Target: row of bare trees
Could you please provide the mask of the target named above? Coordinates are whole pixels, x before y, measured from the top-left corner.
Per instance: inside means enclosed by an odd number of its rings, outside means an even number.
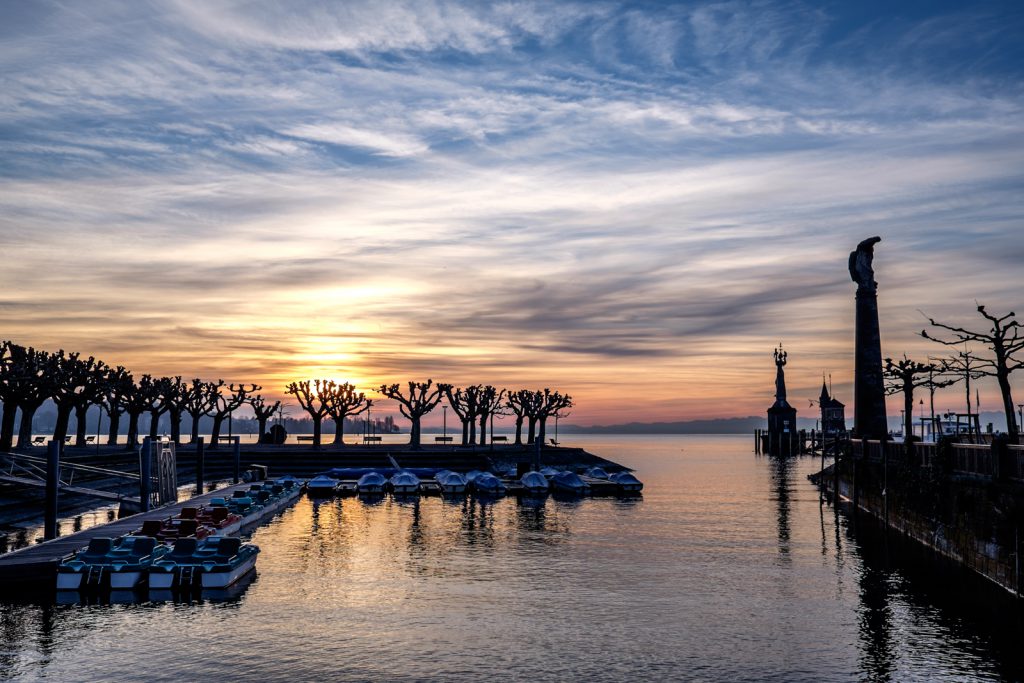
[[[976,330],[945,324],[929,318],[930,324],[943,332],[931,334],[926,330],[921,331],[921,336],[944,346],[963,349],[948,357],[931,359],[926,363],[915,361],[904,356],[901,360],[885,359],[884,373],[887,380],[887,393],[901,394],[904,402],[904,434],[908,441],[913,433],[913,411],[915,389],[928,388],[933,401],[936,389],[950,386],[961,381],[965,382],[968,410],[970,414],[970,382],[985,377],[994,377],[999,388],[1006,418],[1008,436],[1013,443],[1019,441],[1020,429],[1015,411],[1010,380],[1012,373],[1024,367],[1024,358],[1019,357],[1024,347],[1024,335],[1013,311],[1001,316],[990,314],[984,305],[977,305],[977,311],[986,322],[987,330]],[[971,349],[971,345],[981,346],[982,351]]]
[[[511,391],[488,385],[474,385],[461,388],[429,379],[425,382],[408,381],[406,389],[399,383],[379,385],[377,392],[397,402],[402,415],[410,421],[410,446],[416,448],[421,447],[421,420],[445,399],[462,424],[462,445],[486,444],[488,424],[496,416],[514,415],[516,419],[516,444],[523,444],[523,423],[528,424],[528,443],[545,440],[547,419],[572,406],[573,402],[570,396],[548,389]],[[287,394],[293,395],[312,420],[314,446],[319,447],[322,435],[322,421],[329,417],[336,424],[334,444],[343,445],[344,419],[368,411],[374,402],[348,382],[340,384],[325,378],[309,381],[292,382],[286,389]]]
[[[12,448],[17,427],[17,448],[31,446],[33,417],[46,400],[52,400],[57,410],[53,439],[63,441],[67,435],[72,414],[76,415],[75,445],[86,445],[86,416],[91,406],[99,406],[109,417],[108,444],[116,445],[122,417],[128,420],[126,449],[138,444],[140,417],[148,413],[150,417],[150,436],[156,438],[161,417],[168,414],[172,439],[179,444],[181,440],[180,427],[183,416],[187,414],[192,418],[191,439],[197,440],[200,418],[213,417],[212,445],[216,445],[224,422],[231,413],[245,404],[252,406],[263,437],[268,419],[280,406],[279,402],[270,403],[257,393],[262,389],[256,384],[228,384],[221,380],[213,382],[194,379],[188,382],[179,377],[156,377],[146,374],[138,378],[121,366],[111,366],[93,357],[84,358],[78,353],[50,352],[5,341],[0,343],[0,401],[4,402],[0,423],[0,451]],[[21,415],[20,424],[15,424],[18,411]]]

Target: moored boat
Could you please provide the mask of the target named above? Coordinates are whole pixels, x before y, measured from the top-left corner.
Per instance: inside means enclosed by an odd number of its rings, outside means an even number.
[[[154,561],[160,558],[170,550],[167,546],[157,544],[156,539],[143,536],[125,536],[117,539],[103,537],[91,539],[88,547],[67,559],[58,566],[57,583],[58,590],[76,590],[89,585],[108,585],[113,589],[129,589],[136,586]]]
[[[540,469],[540,473],[549,479],[562,471],[550,466],[546,466]]]
[[[215,536],[198,543],[193,539],[181,539],[175,542],[174,548],[161,560],[154,562],[150,570],[149,583],[151,589],[168,589],[175,585],[183,587],[223,588],[229,586],[254,568],[259,548],[252,544],[243,544],[239,538]]]
[[[363,474],[358,480],[356,486],[357,492],[361,494],[381,494],[387,481],[381,473],[374,471]]]
[[[609,474],[603,468],[594,466],[586,470],[585,475],[591,478],[605,480],[609,479]]]
[[[533,494],[543,493],[547,492],[550,486],[548,479],[542,473],[535,471],[530,471],[521,476],[520,482],[526,491]]]
[[[620,490],[624,492],[640,492],[643,488],[643,484],[630,472],[624,471],[611,474],[609,480],[618,485]]]
[[[400,470],[390,477],[389,483],[392,491],[398,494],[410,494],[418,492],[420,488],[420,479],[413,473],[407,470]]]
[[[448,470],[442,470],[435,475],[435,479],[440,487],[443,493],[455,494],[460,493],[464,493],[467,487],[467,481],[465,476],[459,473]]]
[[[477,493],[484,494],[498,495],[505,492],[506,488],[500,479],[490,472],[480,472],[473,480],[472,487]]]
[[[555,490],[569,492],[578,495],[583,495],[589,493],[591,487],[576,474],[568,471],[562,471],[551,477],[550,481],[551,485]]]
[[[308,494],[312,497],[324,497],[333,495],[338,484],[338,480],[334,478],[324,475],[319,475],[308,481],[306,485]]]

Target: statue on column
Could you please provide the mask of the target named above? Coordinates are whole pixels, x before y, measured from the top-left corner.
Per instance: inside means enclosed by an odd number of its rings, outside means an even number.
[[[874,280],[874,273],[872,265],[874,245],[881,241],[881,237],[875,236],[862,241],[858,245],[855,251],[851,252],[849,259],[849,269],[852,280],[858,284],[858,289],[877,291],[877,284]]]

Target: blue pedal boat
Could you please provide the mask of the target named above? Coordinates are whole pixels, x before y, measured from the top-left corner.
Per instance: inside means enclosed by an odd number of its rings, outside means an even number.
[[[112,589],[131,589],[138,585],[153,563],[169,552],[169,547],[158,543],[154,538],[142,536],[126,536],[116,539],[101,537],[91,539],[88,547],[62,562],[58,567],[57,590],[77,590],[83,587],[107,585]]]
[[[243,544],[239,538],[218,536],[205,539],[200,543],[192,539],[179,539],[170,553],[161,560],[154,563],[150,571],[149,583],[150,589],[167,589],[176,585],[180,588],[227,588],[254,568],[259,548],[253,544]]]

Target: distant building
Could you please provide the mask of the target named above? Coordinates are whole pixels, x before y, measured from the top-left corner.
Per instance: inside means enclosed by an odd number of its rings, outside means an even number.
[[[797,410],[787,402],[784,373],[783,369],[787,362],[787,354],[780,345],[774,352],[774,358],[777,370],[776,377],[776,400],[767,412],[768,418],[767,450],[768,455],[785,456],[798,454],[800,449],[800,437],[797,431],[796,422]]]
[[[845,404],[830,396],[828,388],[823,377],[823,384],[819,400],[821,412],[821,430],[824,435],[829,436],[833,436],[845,433],[846,429],[845,410]]]

